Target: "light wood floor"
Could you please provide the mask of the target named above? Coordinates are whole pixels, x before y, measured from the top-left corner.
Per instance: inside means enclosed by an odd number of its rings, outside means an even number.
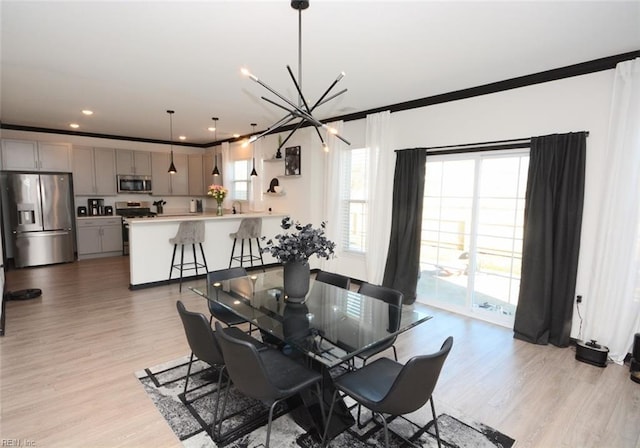
[[[188,348],[175,307],[176,298],[183,300],[188,308],[206,313],[206,304],[186,288],[179,294],[177,284],[135,291],[128,290],[128,258],[116,257],[48,267],[16,270],[7,273],[7,289],[42,288],[43,294],[40,299],[7,302],[6,335],[0,339],[0,444],[6,445],[6,439],[18,439],[23,447],[31,443],[38,447],[104,446],[179,447],[179,442],[147,396],[134,375],[135,371],[188,354]],[[433,319],[400,337],[397,344],[401,361],[414,354],[436,351],[447,335],[454,335],[454,347],[446,363],[435,393],[436,407],[454,409],[489,425],[515,438],[519,447],[640,447],[640,386],[629,380],[628,366],[610,365],[603,369],[575,361],[573,350],[527,344],[513,339],[510,330],[430,308]]]

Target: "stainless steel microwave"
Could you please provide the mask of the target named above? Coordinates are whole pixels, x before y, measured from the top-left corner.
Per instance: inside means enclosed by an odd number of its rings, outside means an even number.
[[[117,175],[117,193],[152,193],[152,182],[150,176],[130,175]]]

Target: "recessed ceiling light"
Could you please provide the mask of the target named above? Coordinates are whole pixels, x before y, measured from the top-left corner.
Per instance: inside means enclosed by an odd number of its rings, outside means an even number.
[[[240,137],[240,134],[235,133],[234,135],[233,133],[233,137],[236,138]]]
[[[69,126],[74,129],[76,129],[80,127],[79,124],[75,123],[71,123]]]
[[[82,110],[82,112],[83,114],[88,116],[93,115],[93,111],[91,110],[86,109]]]
[[[186,136],[181,136],[183,135],[179,136],[179,139],[182,140],[186,140]]]

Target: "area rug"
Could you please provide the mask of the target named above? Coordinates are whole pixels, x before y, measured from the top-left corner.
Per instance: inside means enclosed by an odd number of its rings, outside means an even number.
[[[185,448],[253,448],[264,447],[268,409],[260,403],[244,396],[231,387],[220,434],[214,441],[210,434],[213,412],[217,398],[217,372],[201,361],[194,361],[186,398],[182,395],[188,363],[187,357],[135,372],[147,393]],[[454,448],[513,447],[515,440],[483,424],[450,412],[438,415],[438,426],[443,447]],[[420,412],[411,415],[410,419],[396,418],[389,422],[390,446],[396,448],[411,446],[407,440],[420,447],[438,447],[429,406],[425,406]],[[322,446],[315,432],[307,432],[295,423],[284,404],[276,412],[272,426],[270,446],[279,448],[286,447],[315,448]],[[361,429],[354,425],[333,439],[330,446],[336,448],[364,448],[384,446],[384,432],[381,424],[371,421]],[[421,430],[411,421],[418,421],[423,425],[429,421],[426,431]],[[363,422],[369,416],[363,409]]]

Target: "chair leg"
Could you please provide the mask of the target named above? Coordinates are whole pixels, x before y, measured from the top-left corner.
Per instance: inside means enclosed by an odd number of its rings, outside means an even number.
[[[188,383],[194,355],[193,352],[192,352],[190,356],[189,364],[188,365],[188,369],[185,381],[185,384],[183,394],[186,402],[186,395]]]
[[[266,272],[264,267],[264,263],[262,253],[261,247],[259,242],[259,238],[256,238],[257,245],[260,259],[263,272]]]
[[[171,279],[173,270],[174,268],[174,263],[177,246],[177,245],[174,244],[173,252],[170,269],[169,280],[169,284]]]
[[[229,393],[231,380],[229,376],[227,379],[227,385],[225,390],[225,394],[221,411],[220,412],[220,420],[218,423],[218,434],[221,434],[222,429],[222,425],[224,417],[224,413],[226,409],[226,405]]]
[[[385,439],[385,448],[389,448],[389,436],[388,431],[387,422],[383,415],[381,413],[380,416],[383,422],[384,431]]]
[[[195,244],[192,244],[192,249],[194,266],[196,273],[196,277],[198,274],[198,266],[196,254]]]
[[[234,238],[230,260],[229,264],[229,268],[231,268],[235,251],[235,248],[237,239],[235,238]]]
[[[219,370],[218,376],[217,393],[218,397],[217,397],[213,415],[213,420],[211,426],[211,435],[214,439],[215,432],[215,428],[217,423],[218,411],[221,397],[222,389],[222,378],[223,378],[226,366],[223,365]],[[229,387],[228,380],[226,386],[227,389]],[[219,431],[218,434],[219,436]]]
[[[441,441],[439,431],[435,409],[435,408],[432,396],[431,395],[430,400],[431,407],[433,418],[434,424],[438,446],[440,448],[441,448]]]
[[[244,266],[244,239],[245,238],[241,239],[241,248],[240,265],[241,267]]]
[[[206,259],[202,245],[202,243],[199,243],[199,245],[203,261],[203,262],[205,269],[205,273],[209,272],[208,271],[208,267],[207,264]]]
[[[250,257],[249,260],[250,258],[251,267],[255,266],[254,265],[252,246],[252,241],[250,238],[248,241]]]
[[[180,271],[179,288],[179,292],[181,292],[182,282],[183,273],[184,255],[184,245],[181,245],[181,249],[180,266]]]
[[[266,441],[265,448],[269,448],[270,436],[273,417],[273,412],[275,408],[275,407],[280,401],[281,400],[276,400],[270,407],[268,419],[268,424],[267,428]]]
[[[397,352],[395,345],[392,345],[393,352],[394,356],[394,360],[397,362],[398,361]]]

